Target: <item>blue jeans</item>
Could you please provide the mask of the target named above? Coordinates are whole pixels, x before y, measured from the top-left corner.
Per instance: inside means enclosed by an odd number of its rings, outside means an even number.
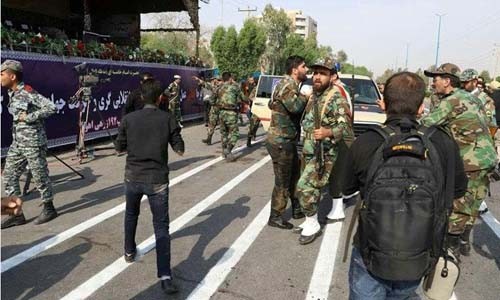
[[[156,241],[156,245],[157,267],[158,277],[165,276],[171,276],[170,255],[169,215],[168,212],[168,193],[169,195],[168,183],[162,184],[155,184],[125,181],[126,208],[125,213],[125,253],[130,254],[136,252],[136,247],[135,238],[138,218],[140,211],[141,197],[147,194],[153,218],[153,224]]]
[[[359,251],[356,247],[353,247],[349,272],[349,287],[350,289],[349,300],[381,300],[383,299],[398,300],[406,299],[411,300],[416,300],[421,298],[416,294],[416,290],[419,286],[421,280],[413,281],[392,281],[379,278],[369,273],[364,264]]]

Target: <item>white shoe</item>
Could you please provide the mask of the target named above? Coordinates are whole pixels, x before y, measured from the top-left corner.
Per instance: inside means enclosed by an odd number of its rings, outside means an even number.
[[[359,191],[357,191],[349,195],[343,195],[343,198],[344,200],[348,200],[352,198],[357,196],[358,194],[359,196]]]
[[[478,211],[480,215],[481,214],[485,213],[489,210],[488,209],[486,202],[483,200],[480,206]]]
[[[302,226],[302,230],[301,235],[304,236],[310,236],[314,235],[321,230],[321,227],[319,223],[317,218],[317,214],[314,215],[310,217],[306,216],[306,219],[304,223],[298,226]]]
[[[345,219],[344,206],[343,202],[343,198],[333,198],[332,201],[332,208],[328,215],[326,216],[327,220],[334,221],[341,220]]]

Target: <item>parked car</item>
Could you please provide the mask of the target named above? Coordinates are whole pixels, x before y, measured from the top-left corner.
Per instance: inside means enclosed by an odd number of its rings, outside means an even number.
[[[342,82],[349,86],[351,97],[354,101],[354,129],[356,136],[364,132],[371,126],[379,126],[385,122],[386,116],[377,104],[377,100],[382,98],[375,82],[370,77],[366,76],[347,74],[340,74],[340,78]],[[257,87],[257,91],[252,108],[252,113],[257,115],[261,121],[265,131],[267,131],[270,123],[271,111],[267,105],[277,84],[283,77],[275,75],[261,75]],[[309,75],[307,80],[303,84],[301,88],[303,90],[312,88],[312,76]]]

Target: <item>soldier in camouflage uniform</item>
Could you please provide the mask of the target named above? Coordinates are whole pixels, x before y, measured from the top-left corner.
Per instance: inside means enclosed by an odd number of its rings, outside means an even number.
[[[460,88],[460,69],[454,64],[447,63],[442,65],[435,72],[425,71],[425,75],[433,78],[433,84],[437,93],[441,98],[439,105],[420,121],[425,125],[442,125],[453,136],[459,147],[465,170],[468,177],[468,186],[465,196],[454,201],[452,214],[449,220],[448,245],[457,257],[461,252],[465,255],[469,255],[470,249],[469,235],[478,213],[479,206],[487,194],[489,184],[487,175],[495,164],[496,160],[496,155],[492,139],[489,133],[487,116],[481,101],[475,96]]]
[[[301,234],[298,242],[303,245],[313,242],[321,233],[321,229],[317,215],[317,210],[321,195],[321,189],[328,184],[329,178],[338,155],[338,144],[343,141],[352,140],[354,136],[352,125],[350,108],[346,98],[342,97],[338,89],[330,85],[333,65],[330,60],[326,59],[313,65],[313,94],[306,107],[302,125],[305,134],[304,138],[303,155],[305,166],[297,185],[297,193],[302,209],[306,216],[304,223],[299,226]]]
[[[21,192],[18,180],[25,169],[29,165],[37,189],[40,193],[43,204],[43,209],[39,216],[35,219],[34,224],[40,224],[45,223],[57,217],[57,213],[53,205],[53,192],[46,159],[47,147],[47,139],[43,123],[44,119],[56,112],[56,106],[48,99],[44,97],[23,82],[23,72],[21,63],[13,60],[6,60],[1,66],[1,86],[9,89],[9,100],[8,109],[13,118],[13,141],[9,149],[6,160],[4,173],[5,191],[8,196],[20,196]],[[1,229],[26,223],[25,215],[21,211],[21,214],[8,217],[1,225]]]
[[[247,91],[249,100],[251,104],[250,103],[249,112],[249,126],[247,138],[247,147],[251,147],[252,145],[251,140],[255,140],[257,131],[260,125],[260,120],[256,115],[251,113],[251,108],[256,95],[256,85],[255,80],[253,77],[249,77],[247,85]]]
[[[300,171],[297,149],[297,143],[300,137],[300,119],[302,115],[308,99],[310,95],[301,95],[299,88],[300,84],[307,79],[306,75],[308,70],[302,57],[298,56],[290,56],[286,62],[286,67],[287,75],[275,86],[269,106],[271,110],[271,120],[267,135],[266,146],[267,150],[272,158],[275,181],[271,201],[271,210],[268,225],[274,227],[282,229],[293,229],[293,225],[282,218],[282,215],[287,207],[288,199],[291,199],[292,209],[292,217],[295,219],[304,218],[299,202],[295,195],[295,190]]]
[[[488,121],[488,126],[491,128],[497,128],[496,120],[495,107],[494,100],[489,96],[485,92],[478,88],[478,72],[473,69],[466,69],[461,73],[460,80],[462,84],[463,89],[469,92],[480,99],[486,113]]]
[[[163,94],[167,96],[169,100],[169,110],[175,117],[177,121],[180,125],[182,128],[182,119],[180,105],[180,97],[181,87],[180,89],[181,76],[178,75],[174,75],[174,80],[168,87],[164,92]]]
[[[223,157],[230,161],[234,161],[235,158],[232,152],[231,152],[239,138],[238,117],[239,111],[239,107],[244,99],[244,97],[239,86],[231,82],[231,74],[228,72],[224,72],[222,76],[223,82],[217,90],[217,104],[220,109],[219,116],[221,139],[222,143]]]
[[[192,78],[197,81],[201,85],[205,88],[211,91],[212,94],[209,100],[210,104],[209,118],[207,132],[207,138],[202,140],[202,142],[208,144],[206,145],[211,145],[212,141],[212,137],[215,131],[217,125],[219,121],[220,108],[219,108],[217,95],[219,86],[220,86],[220,81],[218,77],[213,77],[211,82],[206,82],[195,76]]]

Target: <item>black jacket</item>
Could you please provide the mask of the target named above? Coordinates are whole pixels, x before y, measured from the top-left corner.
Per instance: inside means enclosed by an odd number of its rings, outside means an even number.
[[[115,144],[116,151],[122,152],[126,150],[128,154],[125,171],[125,179],[136,182],[151,183],[167,183],[169,170],[168,167],[168,144],[170,144],[175,152],[184,153],[184,142],[180,133],[181,129],[176,120],[172,117],[170,113],[163,111],[152,105],[146,104],[143,109],[131,113],[126,115],[122,118]]]

